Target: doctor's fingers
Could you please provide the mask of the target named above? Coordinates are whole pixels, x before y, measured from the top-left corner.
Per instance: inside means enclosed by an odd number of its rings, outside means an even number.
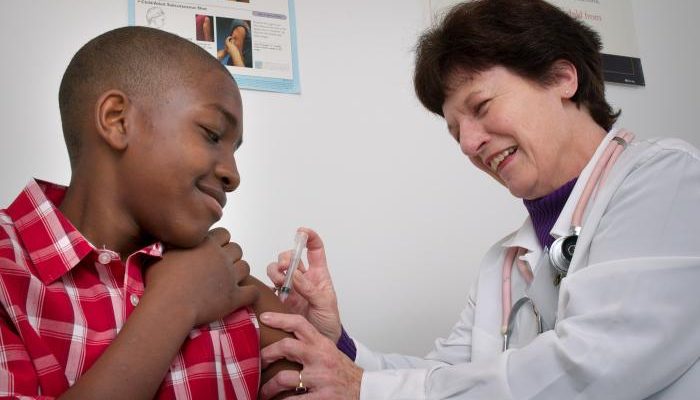
[[[292,293],[301,297],[310,304],[311,308],[322,309],[328,308],[331,305],[335,305],[337,301],[332,282],[328,279],[316,279],[310,273],[305,274],[295,271],[293,278],[293,284],[294,290]]]
[[[284,283],[286,272],[288,268],[289,262],[288,260],[286,263],[276,262],[272,262],[268,264],[266,272],[267,275],[274,284],[279,287]],[[302,261],[300,261],[297,269],[295,272],[295,276],[299,274],[303,274],[305,269],[304,265]]]
[[[277,287],[281,287],[284,281],[284,270],[286,267],[283,270],[278,262],[272,262],[268,264],[266,273],[268,277],[273,283]]]
[[[303,364],[302,372],[293,375],[280,373],[268,381],[269,387],[262,386],[261,393],[272,393],[283,388],[289,388],[293,385],[298,385],[301,380],[303,384],[310,391],[304,399],[328,399],[341,400],[345,399],[354,400],[359,399],[359,391],[363,374],[363,370],[345,355],[335,348],[334,344],[327,340],[321,346],[301,345],[308,348],[308,353],[300,357],[303,358],[308,357],[308,362]]]
[[[290,265],[291,261],[294,251],[290,249],[283,252],[278,255],[278,264],[286,270],[289,265]],[[305,272],[307,269],[304,263],[303,259],[300,259],[298,264],[297,269]]]
[[[300,380],[299,371],[293,370],[284,370],[280,371],[266,382],[260,389],[260,399],[265,400],[272,399],[281,392],[292,391],[299,385]],[[308,397],[302,397],[294,396],[295,400],[299,398],[304,399]],[[306,377],[302,378],[306,381],[302,383],[307,387]]]
[[[293,370],[284,370],[279,372],[260,388],[260,399],[267,400],[272,398],[280,393],[287,391],[293,392],[298,386],[300,382],[300,372]],[[303,379],[303,385],[307,388],[308,393],[301,395],[293,395],[294,400],[306,400],[327,399],[331,398],[336,399],[339,397],[328,395],[328,391],[323,389],[323,379],[319,380],[318,382],[312,371],[304,369],[301,374],[301,379]]]
[[[299,340],[291,338],[284,338],[261,349],[260,353],[262,368],[266,368],[273,362],[283,359],[303,364],[302,359],[310,359],[312,356],[313,346],[309,346]]]
[[[302,227],[297,230],[306,233],[308,237],[306,246],[307,250],[307,258],[309,265],[309,269],[322,269],[324,273],[328,274],[327,260],[325,252],[325,248],[322,240],[319,234],[310,228]]]
[[[271,327],[281,329],[294,334],[295,337],[301,341],[308,344],[316,344],[325,339],[325,338],[308,320],[301,316],[296,314],[291,314],[272,312],[266,312],[261,314],[260,319],[262,323]]]

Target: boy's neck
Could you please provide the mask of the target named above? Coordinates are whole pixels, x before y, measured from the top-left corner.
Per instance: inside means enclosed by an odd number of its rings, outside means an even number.
[[[76,228],[81,234],[95,246],[99,248],[105,247],[120,254],[124,260],[132,253],[144,246],[144,239],[135,221],[121,208],[114,190],[104,183],[86,182],[78,178],[72,179],[64,198],[58,208],[61,212]]]

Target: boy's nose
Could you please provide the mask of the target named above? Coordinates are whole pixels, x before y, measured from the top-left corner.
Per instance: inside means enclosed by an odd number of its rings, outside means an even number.
[[[232,153],[230,156],[226,157],[226,159],[219,163],[217,165],[215,172],[218,179],[222,182],[223,188],[226,192],[232,192],[239,186],[240,182],[240,176],[238,172],[236,162]]]

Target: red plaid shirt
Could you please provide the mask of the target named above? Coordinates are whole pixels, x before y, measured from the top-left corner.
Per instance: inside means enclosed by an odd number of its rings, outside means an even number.
[[[144,292],[142,269],[145,260],[159,259],[162,255],[162,244],[155,243],[131,255],[124,264],[115,253],[97,248],[86,240],[57,209],[65,193],[65,187],[39,181],[32,181],[6,210],[0,209],[0,335],[0,396],[57,397],[84,374],[115,338]],[[219,398],[253,399],[257,397],[260,374],[259,346],[257,321],[250,310],[240,309],[225,319],[193,330],[180,349],[157,393],[157,397],[166,399]]]

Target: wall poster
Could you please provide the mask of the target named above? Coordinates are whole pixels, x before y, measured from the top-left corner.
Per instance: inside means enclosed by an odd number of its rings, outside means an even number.
[[[198,1],[162,0],[129,0],[129,24],[154,27],[176,34],[197,44],[219,60],[234,76],[240,88],[290,93],[300,93],[300,88],[296,47],[296,27],[293,0],[202,0]]]

